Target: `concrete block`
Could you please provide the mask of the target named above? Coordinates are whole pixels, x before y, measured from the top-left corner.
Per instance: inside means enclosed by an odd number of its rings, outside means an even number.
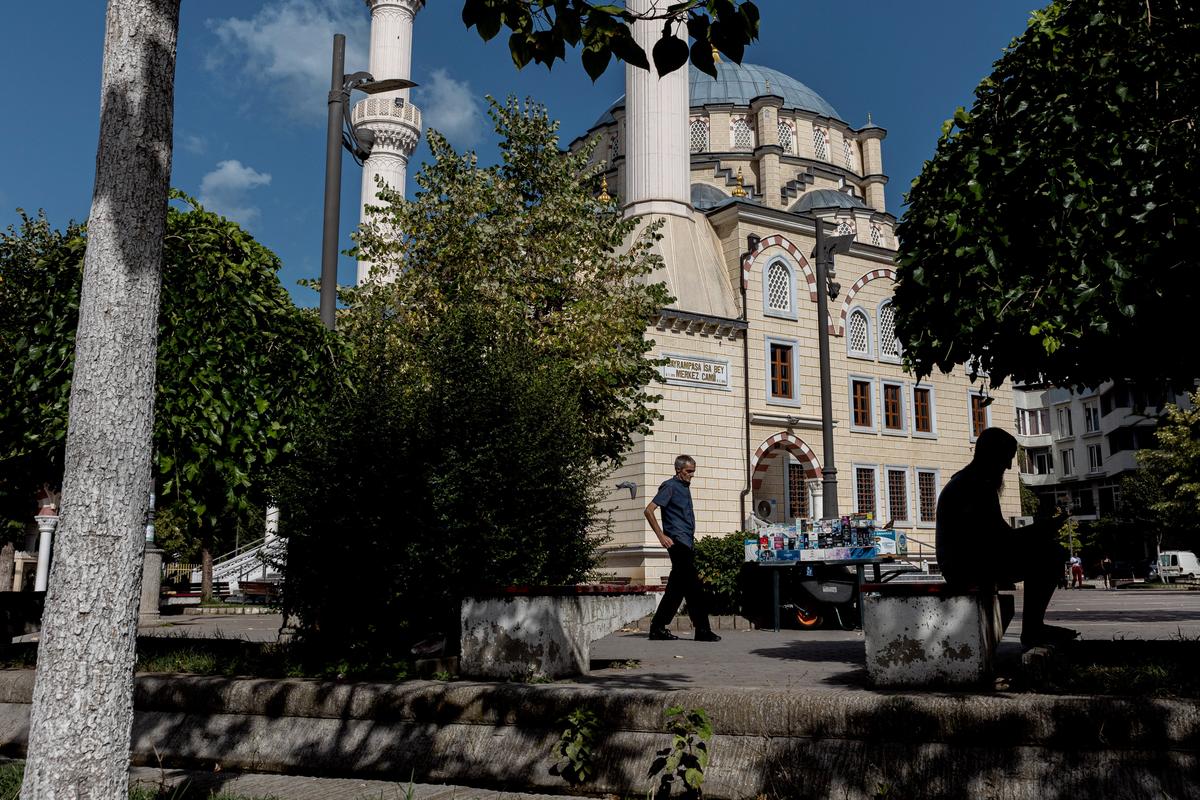
[[[991,676],[994,664],[995,649],[1003,632],[998,598],[995,594],[890,596],[867,592],[862,595],[863,624],[868,675],[873,683],[880,686],[925,686],[937,684],[977,684]]]
[[[464,675],[505,679],[526,679],[530,677],[558,678],[586,673],[589,668],[591,643],[653,612],[661,595],[656,593],[629,593],[610,595],[578,595],[556,596],[517,595],[504,597],[464,599],[461,608],[461,644],[460,667]]]

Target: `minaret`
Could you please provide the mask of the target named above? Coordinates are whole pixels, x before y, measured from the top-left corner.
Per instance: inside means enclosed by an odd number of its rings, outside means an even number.
[[[668,75],[660,77],[654,67],[651,52],[662,33],[663,21],[636,20],[631,26],[634,39],[645,51],[651,62],[649,71],[626,65],[626,160],[625,211],[628,216],[663,214],[691,218],[688,134],[689,102],[687,63]],[[628,0],[626,7],[631,13],[647,13],[668,4],[662,0]]]
[[[407,164],[419,141],[421,132],[421,113],[409,100],[409,89],[403,89],[369,96],[355,104],[351,115],[355,126],[370,129],[375,135],[373,150],[363,169],[360,220],[367,222],[366,205],[378,205],[376,176],[380,177],[392,188],[404,194]],[[365,0],[371,11],[371,31],[368,70],[376,81],[392,79],[411,79],[411,61],[414,17],[423,0]],[[370,263],[359,261],[357,281],[360,286],[368,279],[371,267]]]
[[[618,188],[626,216],[662,220],[661,239],[652,246],[663,262],[649,279],[663,282],[675,300],[672,308],[715,317],[732,318],[739,314],[736,298],[731,289],[718,239],[706,215],[694,212],[690,201],[689,92],[689,68],[687,64],[661,78],[652,65],[649,71],[626,64],[625,148],[626,162],[624,186]],[[633,37],[649,56],[663,29],[663,21],[635,21],[632,26]],[[636,14],[666,9],[669,0],[627,0],[626,8]],[[674,34],[687,36],[682,24],[677,26]]]

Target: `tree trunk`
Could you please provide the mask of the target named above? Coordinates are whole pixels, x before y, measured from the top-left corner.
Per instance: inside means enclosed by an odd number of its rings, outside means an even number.
[[[150,484],[157,322],[161,277],[161,259],[171,161],[174,74],[180,0],[109,0],[107,8],[97,169],[87,239],[68,424],[61,509],[39,649],[22,795],[26,800],[92,798],[110,800],[126,797],[132,714],[132,683],[145,522]]]
[[[202,546],[201,553],[201,603],[210,603],[213,599],[213,559],[210,547],[207,544]]]
[[[15,554],[15,547],[11,542],[7,542],[0,550],[0,592],[5,592],[12,591],[13,587]]]

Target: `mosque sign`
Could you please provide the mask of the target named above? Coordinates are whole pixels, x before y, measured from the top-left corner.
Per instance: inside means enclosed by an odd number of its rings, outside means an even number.
[[[662,367],[663,376],[667,384],[694,387],[729,390],[729,362],[725,360],[702,358],[664,353],[669,362]]]

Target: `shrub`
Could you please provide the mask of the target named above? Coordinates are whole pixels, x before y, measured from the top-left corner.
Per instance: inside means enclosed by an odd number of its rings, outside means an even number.
[[[426,357],[443,366],[418,385],[404,379],[382,349],[369,347],[355,356],[360,390],[344,392],[327,416],[304,432],[277,494],[287,513],[280,528],[289,538],[286,603],[300,618],[303,635],[366,662],[403,657],[408,643],[437,631],[451,644],[457,643],[458,607],[462,596],[511,585],[566,584],[584,580],[595,565],[602,526],[596,511],[598,480],[570,376],[541,360],[523,342],[497,340],[482,317],[465,312],[446,319],[426,348]]]
[[[698,538],[695,545],[697,571],[706,589],[707,611],[711,614],[739,614],[746,607],[745,597],[746,581],[744,555],[744,541],[747,535],[743,532],[737,532],[726,535]]]

